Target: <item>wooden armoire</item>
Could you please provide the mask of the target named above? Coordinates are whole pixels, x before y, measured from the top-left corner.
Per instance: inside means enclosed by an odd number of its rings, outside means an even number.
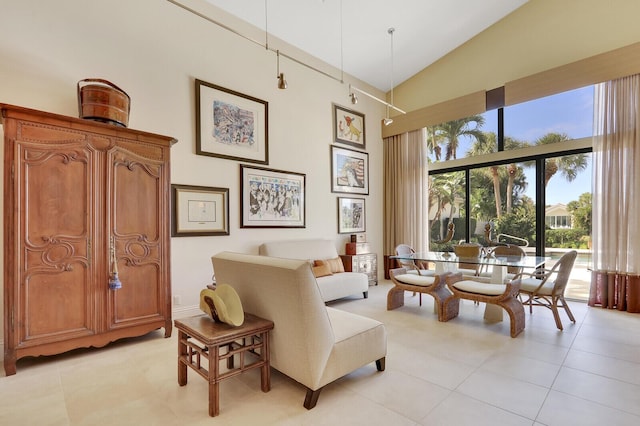
[[[172,138],[89,120],[63,116],[0,103],[4,137],[4,365],[6,375],[16,374],[16,360],[24,357],[56,354],[80,347],[100,347],[120,338],[138,336],[163,327],[165,337],[171,336],[170,234],[170,146],[177,141]],[[109,283],[115,269],[123,286],[111,290]]]

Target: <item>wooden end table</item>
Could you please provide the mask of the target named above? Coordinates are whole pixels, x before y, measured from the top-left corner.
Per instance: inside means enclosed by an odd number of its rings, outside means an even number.
[[[215,416],[219,414],[219,382],[254,368],[261,368],[261,388],[263,392],[268,392],[270,388],[269,332],[274,326],[273,322],[245,313],[245,319],[243,325],[237,327],[222,323],[214,322],[210,317],[203,315],[177,320],[174,323],[178,331],[178,384],[184,387],[187,383],[187,366],[192,369],[209,382],[209,416]],[[227,371],[221,371],[220,362],[226,360],[227,365]],[[239,366],[235,366],[234,358],[237,354],[239,359]],[[245,356],[248,352],[253,355]]]

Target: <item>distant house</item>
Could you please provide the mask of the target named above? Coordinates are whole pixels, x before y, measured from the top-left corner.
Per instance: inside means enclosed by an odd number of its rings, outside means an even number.
[[[545,212],[545,221],[546,225],[552,229],[572,229],[572,217],[570,213],[569,213],[565,204],[559,203],[549,206],[547,206]]]

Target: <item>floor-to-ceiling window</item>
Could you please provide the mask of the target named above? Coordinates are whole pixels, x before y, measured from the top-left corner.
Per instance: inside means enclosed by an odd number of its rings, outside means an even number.
[[[491,223],[494,238],[504,242],[526,246],[525,250],[533,254],[550,256],[553,263],[565,250],[576,249],[580,252],[567,292],[569,298],[586,299],[588,291],[588,266],[590,257],[591,213],[590,205],[591,189],[591,143],[593,108],[593,87],[590,86],[452,121],[431,127],[427,129],[430,166],[430,193],[439,198],[430,200],[431,205],[430,218],[438,214],[440,222],[436,231],[442,229],[447,213],[452,220],[457,220],[456,229],[462,227],[466,232],[456,234],[457,240],[481,241],[485,223]],[[449,194],[449,199],[437,194]]]

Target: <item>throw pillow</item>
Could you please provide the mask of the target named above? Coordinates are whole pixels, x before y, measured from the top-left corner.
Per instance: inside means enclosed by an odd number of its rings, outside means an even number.
[[[319,260],[315,260],[312,267],[314,275],[316,278],[324,276],[332,275],[332,273],[331,269],[329,265],[326,261]]]
[[[338,258],[331,259],[327,259],[326,262],[328,263],[332,273],[336,273],[345,272],[344,267],[342,261],[340,257],[336,257]]]

